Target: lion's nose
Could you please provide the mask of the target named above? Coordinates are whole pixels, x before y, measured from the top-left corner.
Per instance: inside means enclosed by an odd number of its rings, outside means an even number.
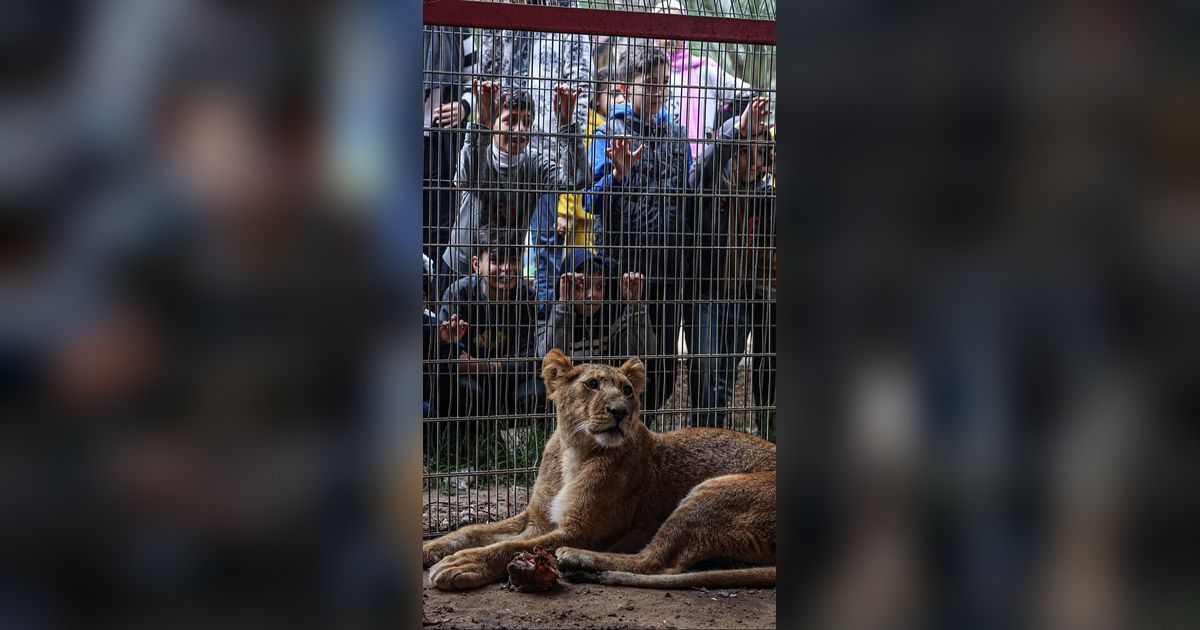
[[[628,414],[627,408],[620,406],[611,406],[606,409],[613,417],[617,422],[621,422]]]

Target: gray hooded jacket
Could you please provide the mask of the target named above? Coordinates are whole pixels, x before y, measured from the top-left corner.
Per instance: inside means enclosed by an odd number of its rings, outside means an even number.
[[[454,181],[462,193],[458,216],[451,230],[450,243],[443,254],[443,260],[454,272],[464,275],[471,273],[471,260],[480,231],[485,228],[509,229],[520,231],[515,240],[522,242],[539,198],[547,193],[580,190],[591,183],[588,163],[584,152],[582,136],[576,123],[560,126],[558,132],[559,158],[557,162],[527,149],[517,163],[507,166],[498,162],[492,149],[492,130],[473,123],[469,126]]]

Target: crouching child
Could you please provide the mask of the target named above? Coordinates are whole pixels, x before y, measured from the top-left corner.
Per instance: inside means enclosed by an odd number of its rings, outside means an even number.
[[[520,276],[522,246],[511,232],[486,231],[481,234],[478,254],[472,258],[472,273],[454,282],[444,293],[439,311],[439,333],[441,340],[454,345],[458,358],[455,367],[454,392],[445,405],[448,416],[471,417],[536,412],[544,399],[544,387],[539,376],[536,333],[537,321],[535,296]]]
[[[655,339],[645,304],[641,300],[644,287],[644,275],[634,272],[620,273],[615,263],[581,248],[574,248],[563,261],[567,271],[560,276],[556,289],[555,300],[545,326],[539,329],[538,355],[544,355],[554,348],[559,348],[574,360],[619,364],[630,356],[645,356],[654,350]]]

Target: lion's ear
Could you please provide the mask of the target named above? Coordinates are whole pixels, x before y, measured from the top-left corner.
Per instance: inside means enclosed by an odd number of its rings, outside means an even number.
[[[639,396],[643,393],[646,383],[646,374],[645,367],[638,357],[630,357],[620,366],[620,370],[630,382]]]
[[[546,387],[547,395],[553,395],[566,381],[573,366],[571,359],[564,354],[561,350],[554,348],[547,353],[543,360],[542,377]]]

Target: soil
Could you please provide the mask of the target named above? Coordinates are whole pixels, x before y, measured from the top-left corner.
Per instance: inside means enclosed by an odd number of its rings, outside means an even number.
[[[495,522],[515,515],[525,508],[528,502],[529,488],[521,486],[493,485],[495,486],[472,487],[455,492],[445,493],[430,489],[424,493],[422,524],[424,537],[428,538],[469,524]]]
[[[523,593],[506,589],[504,585],[494,584],[467,591],[442,592],[426,585],[423,591],[423,623],[426,628],[611,628],[618,629],[641,628],[776,628],[776,589],[662,590],[559,582],[559,586],[547,593]]]

